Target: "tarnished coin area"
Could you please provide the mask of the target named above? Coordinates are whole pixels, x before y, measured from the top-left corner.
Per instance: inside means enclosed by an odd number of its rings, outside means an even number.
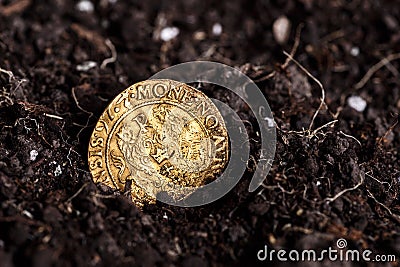
[[[89,167],[95,183],[102,183],[113,188],[123,191],[128,180],[132,180],[131,190],[133,202],[140,206],[147,203],[155,203],[157,195],[161,193],[166,194],[172,199],[181,200],[187,197],[199,187],[215,180],[223,170],[229,158],[229,144],[227,132],[222,116],[210,99],[201,92],[190,86],[176,81],[168,80],[147,80],[133,85],[121,93],[114,99],[101,116],[96,125],[90,140],[88,155]]]

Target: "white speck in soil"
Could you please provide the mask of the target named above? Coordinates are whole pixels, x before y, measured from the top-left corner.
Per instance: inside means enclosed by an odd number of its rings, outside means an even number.
[[[32,219],[33,219],[33,215],[28,211],[27,210],[23,210],[22,213],[22,215],[24,215],[29,218]]]
[[[360,54],[360,50],[359,48],[355,46],[356,47],[352,47],[350,51],[350,54],[355,57],[359,55]]]
[[[212,28],[212,31],[213,35],[217,36],[221,35],[222,31],[222,25],[219,23],[215,23]]]
[[[271,128],[275,127],[275,123],[273,118],[265,117],[264,120],[266,120],[269,128]]]
[[[62,170],[60,165],[57,165],[56,170],[55,168],[54,174],[56,177],[60,176],[62,174]]]
[[[180,32],[178,28],[176,27],[166,27],[161,30],[160,36],[161,40],[165,41],[166,42],[171,40],[178,36],[179,32]]]
[[[365,109],[367,105],[366,101],[362,98],[359,96],[352,96],[347,99],[347,101],[348,105],[352,108],[359,112],[363,112]]]
[[[35,161],[38,155],[39,154],[37,150],[31,150],[30,153],[30,159],[31,161]]]
[[[319,182],[318,180],[316,183],[317,186],[320,186],[321,184],[320,180]]]
[[[86,61],[81,64],[76,66],[76,70],[78,71],[82,71],[85,72],[97,66],[97,63],[93,61]]]
[[[94,10],[94,6],[92,2],[87,0],[83,0],[79,2],[76,6],[77,9],[82,12],[93,12]]]
[[[164,212],[163,219],[168,220],[168,217],[166,213],[165,214]]]

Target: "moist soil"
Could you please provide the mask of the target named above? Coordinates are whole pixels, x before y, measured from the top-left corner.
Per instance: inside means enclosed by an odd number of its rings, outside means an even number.
[[[316,1],[312,0],[266,1],[97,1],[90,10],[80,11],[75,1],[2,0],[0,7],[0,266],[221,266],[280,265],[275,261],[258,262],[256,253],[266,245],[271,249],[334,249],[339,238],[347,239],[347,249],[372,250],[374,254],[394,254],[398,260],[390,266],[398,266],[400,257],[400,128],[398,124],[400,104],[399,54],[400,50],[400,5],[392,1]],[[221,62],[237,68],[256,81],[269,103],[277,126],[277,142],[275,159],[263,185],[254,194],[247,191],[254,167],[254,160],[249,161],[247,170],[240,183],[225,197],[209,205],[193,208],[180,208],[159,203],[139,209],[132,204],[128,192],[121,193],[93,184],[87,164],[87,148],[90,135],[98,118],[111,100],[126,87],[149,77],[161,69],[179,63],[199,59]],[[244,121],[250,136],[252,155],[257,159],[259,143],[256,121],[247,107],[239,101],[230,101],[223,91],[205,85],[202,90],[211,97],[225,99]],[[283,14],[292,22],[288,42],[279,44],[274,37],[272,23]],[[180,33],[169,42],[159,38],[164,27],[177,27]],[[351,96],[360,96],[367,106],[359,112],[348,103]],[[290,52],[298,40],[298,47],[293,56],[299,63],[289,62],[283,51]],[[322,92],[318,82],[324,86],[325,100],[310,129],[310,123],[321,102]],[[336,266],[343,263],[324,261],[325,266]],[[365,266],[365,262],[348,262],[343,264]],[[222,33],[215,32],[216,24],[222,25]],[[307,266],[311,263],[298,262],[293,264]]]

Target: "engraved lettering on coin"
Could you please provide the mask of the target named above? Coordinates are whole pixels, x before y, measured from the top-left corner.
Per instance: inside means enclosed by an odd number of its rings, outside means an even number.
[[[174,199],[183,199],[191,194],[196,188],[216,179],[218,174],[222,172],[228,160],[228,138],[226,128],[222,117],[215,105],[201,92],[185,84],[170,80],[151,80],[138,83],[130,87],[117,96],[101,116],[92,135],[88,152],[90,168],[94,181],[123,191],[127,180],[132,180],[131,192],[133,201],[140,206],[147,203],[154,203],[158,193],[166,193]]]

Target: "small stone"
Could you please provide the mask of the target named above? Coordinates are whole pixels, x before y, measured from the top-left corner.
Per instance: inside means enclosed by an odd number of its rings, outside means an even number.
[[[86,62],[81,63],[83,64],[77,65],[76,69],[77,71],[81,71],[85,72],[97,66],[97,63],[93,61],[84,61]]]
[[[167,42],[173,39],[178,36],[179,32],[180,32],[178,28],[176,27],[166,27],[161,30],[160,37],[164,42]]]
[[[193,34],[193,38],[198,41],[201,41],[207,38],[207,36],[205,32],[203,31],[197,31]]]
[[[92,2],[87,0],[83,0],[79,2],[76,6],[77,9],[82,12],[93,12],[94,10],[94,6]]]
[[[38,151],[36,150],[31,150],[30,153],[30,159],[31,161],[35,161],[38,155]]]
[[[222,34],[222,25],[219,23],[215,23],[212,28],[212,31],[213,35],[218,36]]]
[[[350,51],[350,54],[355,57],[359,55],[360,51],[361,50],[357,47],[352,47]]]
[[[278,19],[277,18],[273,24],[273,34],[276,41],[280,44],[284,44],[288,41],[291,28],[291,23],[289,19],[287,17],[283,15],[284,16],[280,16]]]
[[[58,177],[59,176],[62,174],[62,170],[60,165],[57,165],[57,166],[54,172],[54,176]]]
[[[275,123],[273,118],[266,117],[263,119],[267,121],[267,124],[270,129],[271,128],[275,127]]]
[[[365,109],[367,105],[366,101],[362,98],[359,96],[352,96],[347,99],[347,101],[348,105],[352,108],[359,112],[363,112]]]

